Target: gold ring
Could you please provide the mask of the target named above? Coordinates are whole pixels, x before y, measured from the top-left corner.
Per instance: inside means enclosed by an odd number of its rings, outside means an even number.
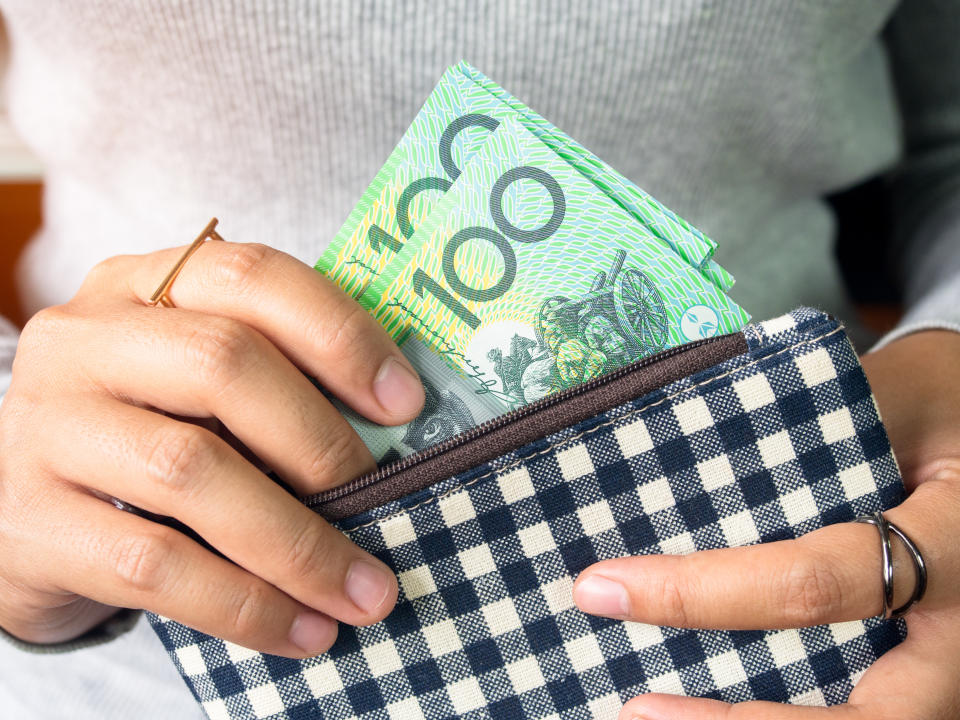
[[[148,304],[152,306],[175,307],[167,295],[168,291],[191,256],[206,240],[224,240],[216,231],[215,228],[218,222],[217,218],[213,218],[185,251],[160,285],[150,297]]]

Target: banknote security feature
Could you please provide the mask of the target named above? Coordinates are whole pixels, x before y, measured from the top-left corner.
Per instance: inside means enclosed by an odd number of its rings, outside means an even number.
[[[734,278],[713,260],[715,243],[467,63],[449,68],[316,266],[364,306],[396,340],[423,380],[427,402],[420,416],[405,426],[391,429],[371,423],[342,405],[338,406],[381,464],[416,452],[503,413],[684,342],[742,329],[750,316],[726,295]]]

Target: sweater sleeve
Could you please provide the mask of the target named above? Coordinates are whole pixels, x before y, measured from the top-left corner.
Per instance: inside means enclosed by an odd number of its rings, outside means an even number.
[[[13,360],[16,350],[19,334],[15,327],[8,321],[4,318],[0,316],[0,404],[10,384],[11,378],[11,371]]]
[[[960,331],[960,70],[960,4],[952,0],[912,0],[901,5],[888,26],[886,36],[893,77],[901,106],[905,152],[903,162],[891,178],[894,225],[889,261],[903,293],[905,313],[899,325],[881,340],[877,347],[917,330],[938,328]]]

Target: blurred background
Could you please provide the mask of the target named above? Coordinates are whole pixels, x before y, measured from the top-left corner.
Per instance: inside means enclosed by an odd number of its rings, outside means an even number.
[[[24,320],[17,301],[13,275],[15,260],[23,246],[40,225],[42,214],[42,171],[39,161],[23,146],[8,123],[3,101],[2,82],[0,77],[0,275],[0,314],[21,325]]]

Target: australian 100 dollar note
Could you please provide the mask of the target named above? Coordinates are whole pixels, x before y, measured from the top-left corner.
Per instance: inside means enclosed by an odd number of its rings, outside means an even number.
[[[665,242],[684,259],[725,292],[730,290],[735,282],[733,276],[712,259],[716,243],[603,161],[592,152],[528,107],[469,63],[460,62],[455,68],[517,113],[522,124],[542,141],[581,172],[586,177]]]
[[[678,255],[726,292],[734,279],[711,259],[716,244],[679,218],[556,127],[549,123],[464,61],[446,71],[389,158],[315,266],[353,297],[358,297],[391,261],[428,217],[444,193],[450,189],[475,153],[479,151],[502,120],[514,118],[609,196]]]
[[[515,118],[678,253],[723,291],[730,288],[734,279],[711,259],[715,244],[580,145],[470,65],[463,62],[447,71],[403,138],[316,266],[356,298],[386,266],[460,175],[461,171],[504,118]],[[515,404],[490,387],[491,381],[479,388],[452,370],[422,343],[412,338],[402,349],[421,376],[427,400],[423,413],[411,423],[394,429],[371,423],[342,404],[338,406],[380,464],[411,453],[505,412]]]
[[[643,224],[512,117],[501,121],[427,219],[361,296],[360,301],[401,345],[413,337],[426,344],[474,382],[477,391],[491,394],[510,407],[519,406],[664,349],[691,340],[740,329],[750,317],[716,285],[669,248]]]
[[[439,198],[449,189],[460,173],[459,166],[469,159],[499,123],[494,113],[503,105],[482,88],[462,80],[459,73],[449,68],[429,96],[400,141],[316,264],[316,269],[324,273],[352,297],[359,297],[370,282],[395,255],[429,214]]]

